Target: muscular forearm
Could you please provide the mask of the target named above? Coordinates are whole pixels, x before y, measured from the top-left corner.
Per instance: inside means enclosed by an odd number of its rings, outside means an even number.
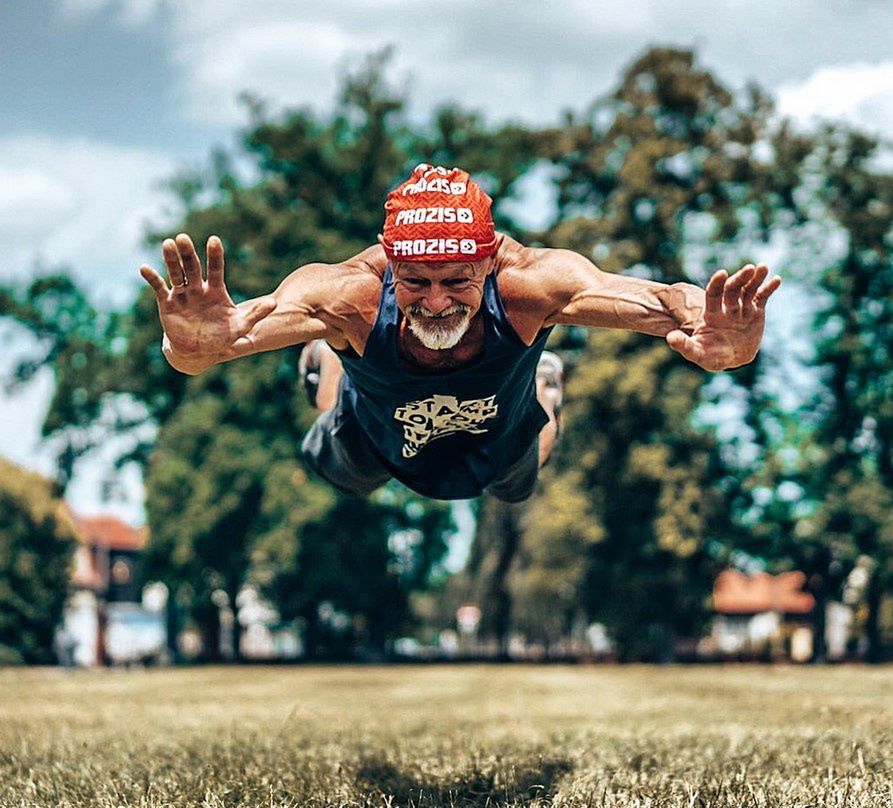
[[[725,270],[714,272],[705,290],[688,283],[665,284],[601,271],[586,258],[565,250],[545,250],[538,257],[545,270],[542,284],[561,305],[558,315],[548,318],[545,322],[597,327],[620,328],[666,338],[668,345],[701,368],[713,371],[734,368],[752,362],[758,351],[764,328],[766,302],[782,282],[777,276],[767,281],[769,271],[765,265],[748,265],[731,275]]]
[[[625,329],[662,337],[677,329],[690,333],[702,317],[705,305],[705,291],[689,283],[666,284],[630,277],[601,273],[602,282],[593,284],[576,294],[570,304],[566,305],[557,321],[577,325]]]
[[[665,312],[673,321],[669,328],[657,335],[664,336],[670,331],[678,329],[691,334],[698,323],[702,321],[706,303],[705,290],[693,284],[681,282],[669,285],[662,285],[653,292],[660,302]]]

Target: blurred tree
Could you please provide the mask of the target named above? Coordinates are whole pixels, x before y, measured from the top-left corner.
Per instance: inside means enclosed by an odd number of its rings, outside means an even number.
[[[54,376],[54,392],[48,413],[42,425],[42,436],[52,438],[57,460],[57,480],[63,490],[69,484],[76,461],[111,432],[134,425],[121,400],[115,396],[118,379],[115,367],[127,343],[122,339],[123,318],[119,313],[98,312],[65,271],[36,279],[24,290],[0,289],[0,316],[12,318],[33,337],[24,356],[16,362],[8,383],[13,388],[28,382],[43,368],[50,368]]]
[[[60,621],[69,590],[72,555],[76,544],[73,527],[67,515],[57,487],[41,476],[0,459],[0,663],[48,664],[54,661],[54,631]]]
[[[285,614],[311,615],[322,601],[340,602],[366,621],[362,635],[380,645],[384,633],[406,617],[406,598],[393,587],[424,587],[428,573],[444,551],[445,510],[406,499],[398,508],[387,499],[350,503],[305,474],[299,452],[300,438],[315,416],[298,390],[295,351],[288,350],[214,368],[192,379],[169,369],[159,349],[161,333],[152,293],[145,288],[130,311],[108,324],[88,306],[69,279],[58,280],[78,314],[75,323],[39,306],[41,289],[3,298],[4,312],[45,331],[58,325],[55,347],[30,366],[52,365],[66,396],[56,397],[44,428],[48,435],[70,430],[78,436],[77,453],[91,449],[95,424],[108,404],[124,402],[131,419],[116,418],[111,425],[129,429],[140,419],[158,427],[120,461],[136,460],[144,469],[151,540],[146,575],[166,580],[179,595],[175,598],[201,626],[208,655],[214,657],[219,646],[218,607],[223,592],[231,604],[255,563],[268,572],[267,558],[277,557],[282,569],[265,582],[266,591],[279,597]],[[336,262],[372,245],[381,227],[385,194],[420,160],[434,157],[468,165],[493,164],[484,181],[497,202],[511,192],[513,162],[519,173],[534,156],[531,141],[517,127],[491,133],[477,116],[444,107],[427,131],[411,131],[402,119],[403,100],[385,81],[388,53],[382,51],[345,77],[333,114],[323,118],[303,109],[273,118],[259,99],[247,99],[253,122],[243,138],[244,154],[216,153],[209,174],[180,174],[169,183],[181,206],[180,220],[168,231],[151,234],[151,244],[173,231],[187,231],[200,246],[212,232],[220,234],[227,248],[227,284],[236,301],[271,291],[293,267],[317,260]],[[387,546],[386,530],[422,530],[422,540],[410,544],[411,563]],[[87,345],[79,351],[96,359],[88,369],[75,351],[81,332]],[[362,579],[366,595],[342,583],[351,577]],[[307,591],[285,597],[291,584],[305,586]],[[355,568],[350,564],[365,557],[370,562]],[[239,623],[232,644],[238,649]],[[329,540],[341,549],[330,553]],[[400,520],[394,512],[409,509]]]
[[[812,244],[791,262],[814,303],[813,331],[818,387],[794,412],[786,412],[767,397],[759,397],[748,421],[762,450],[752,464],[751,474],[741,474],[740,499],[734,504],[742,523],[741,547],[764,558],[774,568],[804,570],[818,607],[814,611],[815,661],[825,660],[825,608],[829,600],[842,598],[846,577],[862,557],[871,559],[871,578],[864,592],[869,658],[881,657],[878,617],[883,596],[891,589],[891,456],[893,369],[890,352],[893,279],[890,238],[893,221],[893,175],[883,169],[883,145],[862,133],[833,126],[812,135],[797,135],[784,127],[775,138],[776,163],[789,182],[788,206],[794,224],[805,223],[803,239]]]
[[[335,603],[368,628],[359,638],[381,648],[386,635],[407,616],[405,596],[401,594],[387,541],[389,531],[405,527],[414,520],[396,518],[395,509],[382,503],[349,501],[305,473],[299,451],[301,436],[316,416],[298,388],[295,351],[281,351],[218,367],[188,381],[176,409],[164,420],[146,470],[147,510],[151,522],[154,576],[175,575],[191,588],[194,617],[202,618],[208,648],[216,648],[216,610],[211,607],[214,590],[224,590],[231,604],[256,567],[262,586],[286,619],[302,616],[312,634],[320,603]],[[407,137],[397,116],[403,102],[388,89],[383,74],[385,56],[377,56],[347,79],[332,118],[324,121],[307,112],[290,113],[275,121],[266,117],[261,103],[253,102],[255,120],[243,143],[257,164],[258,178],[251,186],[237,182],[226,158],[217,157],[215,202],[187,212],[178,228],[203,241],[214,231],[227,243],[228,285],[236,300],[269,292],[294,267],[316,260],[337,261],[368,247],[380,229],[384,196],[411,161],[401,144]],[[412,583],[421,586],[429,569],[443,551],[442,521],[422,520],[430,529],[412,549],[425,568]],[[155,333],[155,340],[138,339],[138,346],[157,346],[160,333],[156,315],[149,306],[140,327]],[[234,625],[233,648],[238,648],[239,622]],[[318,643],[310,637],[307,650],[315,651]]]
[[[346,649],[360,647],[379,655],[386,650],[388,638],[409,631],[408,594],[426,589],[431,571],[446,550],[445,538],[450,525],[449,511],[443,504],[427,503],[401,487],[393,486],[369,499],[340,497],[328,490],[324,493],[333,500],[324,511],[318,502],[303,502],[304,510],[318,509],[314,519],[295,512],[294,503],[294,478],[303,476],[301,469],[279,470],[293,478],[267,493],[264,517],[269,529],[254,546],[254,575],[263,592],[277,605],[284,620],[299,619],[305,627],[306,652],[311,656],[334,652],[324,644],[326,627],[320,604],[351,616],[351,623],[341,632]],[[295,519],[304,522],[298,531],[288,522]]]
[[[525,555],[517,570],[518,612],[527,630],[535,630],[533,604],[543,599],[551,604],[548,631],[566,632],[580,611],[609,625],[623,659],[663,659],[671,655],[675,636],[695,636],[705,616],[717,561],[707,550],[732,529],[722,497],[726,470],[714,435],[692,425],[708,374],[685,362],[655,338],[621,332],[592,331],[572,363],[561,447],[554,464],[544,471],[543,494],[533,505],[525,534]],[[751,190],[765,184],[769,167],[754,154],[766,136],[770,102],[754,87],[740,103],[708,72],[696,66],[691,51],[653,48],[625,70],[616,92],[596,102],[581,119],[569,114],[564,126],[541,134],[541,148],[558,169],[559,221],[539,238],[550,246],[570,248],[591,257],[599,267],[669,283],[685,280],[704,281],[722,255],[710,250],[700,261],[685,252],[699,229],[702,241],[731,241],[746,228],[760,227],[761,210],[752,203]],[[751,384],[756,368],[751,366],[735,373],[742,384]]]
[[[797,525],[800,537],[820,540],[851,569],[863,554],[875,562],[867,594],[868,617],[866,623],[869,660],[878,662],[882,656],[878,619],[882,596],[893,594],[893,240],[893,173],[882,167],[887,146],[862,133],[843,128],[829,128],[823,132],[816,153],[821,184],[816,196],[844,244],[839,259],[827,262],[818,284],[826,303],[817,310],[815,325],[817,340],[816,366],[821,369],[822,391],[805,413],[816,424],[815,441],[817,460],[809,477],[809,494],[819,505],[816,511]]]

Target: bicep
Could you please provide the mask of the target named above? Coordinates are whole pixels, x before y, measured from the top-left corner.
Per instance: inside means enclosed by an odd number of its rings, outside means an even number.
[[[269,296],[275,304],[271,312],[258,322],[235,348],[236,355],[240,356],[302,344],[314,339],[341,340],[341,334],[326,315],[324,300],[333,293],[331,288],[337,275],[337,266],[321,264],[308,264],[291,272]],[[242,302],[238,307],[250,307],[255,301]]]

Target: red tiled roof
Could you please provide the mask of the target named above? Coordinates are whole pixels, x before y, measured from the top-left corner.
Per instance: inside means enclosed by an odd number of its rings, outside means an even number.
[[[96,544],[116,550],[141,550],[145,544],[147,539],[147,531],[143,528],[137,529],[114,516],[106,515],[83,517],[72,513],[71,516],[79,539],[86,544]]]
[[[804,573],[797,571],[784,573],[774,576],[766,573],[750,576],[736,570],[729,569],[719,574],[714,584],[713,597],[714,607],[717,612],[724,614],[752,614],[771,611],[792,614],[809,614],[813,609],[816,602],[810,593],[802,591],[806,578]]]

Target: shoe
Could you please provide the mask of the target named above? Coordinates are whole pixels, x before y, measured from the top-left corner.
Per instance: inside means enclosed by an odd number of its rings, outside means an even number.
[[[299,358],[298,368],[300,383],[305,394],[311,406],[316,407],[320,378],[320,362],[321,340],[312,340],[304,345]]]
[[[542,379],[554,403],[554,408],[553,412],[556,420],[556,424],[560,425],[560,416],[563,399],[563,363],[558,355],[550,351],[544,351],[539,360],[536,371],[536,380]]]

